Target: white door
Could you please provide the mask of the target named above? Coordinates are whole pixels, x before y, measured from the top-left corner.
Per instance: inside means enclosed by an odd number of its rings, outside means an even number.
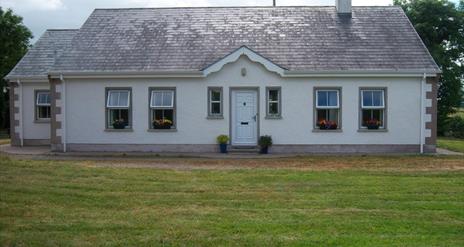
[[[231,104],[232,108],[232,119],[231,117],[232,125],[232,145],[257,145],[257,123],[258,119],[257,112],[257,91],[253,90],[233,90],[232,93],[232,100]]]

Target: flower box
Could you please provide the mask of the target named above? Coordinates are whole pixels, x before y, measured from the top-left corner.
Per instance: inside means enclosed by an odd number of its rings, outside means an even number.
[[[173,125],[173,122],[171,120],[167,119],[160,119],[158,120],[154,120],[153,123],[153,128],[156,129],[171,129]]]

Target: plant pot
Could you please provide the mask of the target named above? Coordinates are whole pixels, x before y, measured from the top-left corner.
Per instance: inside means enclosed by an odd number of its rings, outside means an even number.
[[[261,147],[260,149],[260,153],[263,154],[268,154],[268,146],[264,146],[266,147]]]
[[[116,129],[124,129],[126,127],[125,123],[113,123],[113,128]]]
[[[367,129],[372,129],[370,130],[379,129],[379,125],[367,125]]]
[[[227,144],[219,144],[221,154],[222,153],[227,153]]]
[[[160,125],[154,124],[153,127],[155,129],[171,129],[171,125]]]

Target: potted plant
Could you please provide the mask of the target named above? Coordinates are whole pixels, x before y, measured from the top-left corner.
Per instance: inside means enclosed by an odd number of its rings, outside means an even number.
[[[153,128],[156,129],[171,129],[173,122],[171,120],[162,118],[164,119],[153,120]]]
[[[126,127],[126,123],[125,123],[124,119],[117,119],[113,121],[112,124],[113,128],[116,129],[124,129]]]
[[[319,121],[319,128],[322,130],[334,130],[338,128],[338,126],[336,122],[334,121],[329,121],[324,119],[324,120]]]
[[[220,135],[218,136],[217,137],[217,142],[219,145],[221,154],[222,153],[227,153],[227,144],[229,140],[229,137],[226,135]]]
[[[367,129],[379,129],[379,128],[381,124],[381,122],[379,120],[375,119],[371,119],[367,121],[366,122]]]
[[[260,153],[263,154],[267,154],[268,152],[268,148],[273,145],[272,141],[272,137],[267,135],[263,135],[265,136],[260,136],[258,144],[259,144],[260,148]]]

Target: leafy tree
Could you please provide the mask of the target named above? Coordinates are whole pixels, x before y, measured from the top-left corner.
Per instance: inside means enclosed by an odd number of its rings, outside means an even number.
[[[442,74],[439,82],[438,97],[438,133],[442,135],[446,129],[448,119],[450,114],[455,112],[455,107],[459,106],[463,95],[461,75],[464,73],[464,1],[461,0],[458,6],[447,0],[394,0],[395,5],[401,6],[409,18],[422,39],[424,43],[442,71]]]
[[[5,11],[0,6],[0,129],[7,128],[9,125],[9,119],[8,108],[9,110],[8,93],[3,89],[7,86],[5,80],[3,79],[22,57],[26,52],[30,44],[30,40],[32,37],[32,33],[22,22],[22,17],[16,15],[9,9]]]

